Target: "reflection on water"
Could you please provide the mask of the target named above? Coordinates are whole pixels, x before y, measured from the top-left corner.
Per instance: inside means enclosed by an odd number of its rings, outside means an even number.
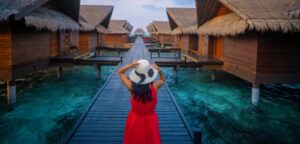
[[[101,68],[101,79],[96,79],[95,67],[80,67],[76,71],[71,68],[64,69],[63,78],[62,80],[56,80],[56,71],[52,67],[46,70],[24,78],[17,81],[17,106],[13,112],[6,112],[5,107],[5,87],[3,83],[1,86],[1,96],[0,103],[1,101],[0,112],[0,143],[3,144],[35,143],[39,144],[44,143],[57,143],[67,131],[71,128],[82,113],[90,103],[92,99],[105,80],[108,75],[113,71],[114,67],[107,67],[105,66]]]
[[[269,143],[296,143],[300,141],[300,85],[290,85],[286,84],[270,85],[266,85],[262,88],[262,92],[260,102],[260,106],[261,112],[257,113],[251,109],[251,84],[231,75],[221,72],[216,72],[217,79],[211,82],[210,77],[211,71],[205,71],[193,69],[181,69],[180,68],[176,82],[172,77],[172,69],[167,68],[163,70],[167,73],[167,81],[173,93],[192,127],[199,127],[203,129],[203,140],[205,143],[218,144],[222,143],[231,144],[247,144],[260,143],[264,144]]]

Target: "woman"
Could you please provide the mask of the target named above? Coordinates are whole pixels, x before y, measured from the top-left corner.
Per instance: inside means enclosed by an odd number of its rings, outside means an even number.
[[[164,84],[165,80],[163,73],[157,65],[150,65],[147,60],[139,60],[127,65],[120,68],[119,71],[120,78],[131,94],[131,102],[132,108],[128,115],[126,122],[125,132],[124,139],[124,144],[160,144],[160,138],[158,122],[158,118],[156,114],[155,109],[157,102],[157,92],[162,85]],[[132,68],[134,68],[130,73],[128,78],[125,72]],[[160,80],[155,80],[158,74],[160,75]]]

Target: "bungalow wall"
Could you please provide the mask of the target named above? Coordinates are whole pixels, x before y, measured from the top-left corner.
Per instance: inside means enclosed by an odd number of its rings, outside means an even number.
[[[118,47],[122,48],[124,47],[124,43],[125,45],[128,41],[128,34],[104,34],[104,46],[109,47]]]
[[[186,35],[181,35],[179,42],[179,46],[182,46],[179,48],[181,48],[186,51],[188,51],[189,45],[189,35],[188,35],[184,34]]]
[[[208,45],[209,41],[209,36],[205,35],[199,35],[198,38],[198,47],[199,45],[198,51],[199,55],[207,57],[212,57],[211,52],[210,53]]]
[[[280,83],[300,83],[300,47],[299,49],[300,43],[300,33],[291,33],[293,34],[288,33],[286,34],[270,32],[266,32],[262,34],[258,34],[258,42],[257,63],[257,67],[256,65],[257,73],[256,82],[259,83],[265,82]]]
[[[50,42],[49,31],[38,31],[32,28],[26,28],[22,22],[14,22],[12,23],[1,23],[0,38],[0,80],[12,80],[23,76],[33,72],[44,68],[48,66],[49,64],[50,50],[49,52],[50,47],[49,42]]]
[[[172,35],[168,34],[160,34],[158,35],[160,43],[162,44],[166,44],[173,45],[174,43],[174,37]]]
[[[198,36],[196,35],[189,35],[186,34],[182,35],[181,39],[181,43],[182,47],[181,48],[185,51],[191,52],[192,51],[197,53],[198,49]]]
[[[174,46],[180,48],[182,48],[182,42],[181,35],[174,35]]]
[[[224,63],[223,70],[224,70],[250,82],[258,84],[261,83],[287,83],[300,82],[300,48],[299,50],[300,40],[299,33],[295,34],[283,34],[271,32],[262,34],[257,32],[249,32],[245,34],[232,37],[224,37],[224,55],[223,59]]]
[[[1,26],[0,33],[0,80],[11,80],[12,78],[11,71],[12,73],[12,40],[11,27],[9,23],[0,23],[0,28]]]
[[[257,33],[253,32],[251,32],[246,34],[240,35],[233,37],[226,37],[224,38],[223,51],[223,57],[222,59],[224,62],[223,70],[239,77],[243,79],[247,80],[251,82],[254,82],[255,78],[256,70],[258,41]]]

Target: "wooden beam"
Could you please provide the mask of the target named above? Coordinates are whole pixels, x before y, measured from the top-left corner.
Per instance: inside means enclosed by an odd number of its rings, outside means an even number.
[[[49,1],[47,0],[40,0],[31,5],[29,5],[23,8],[22,9],[18,14],[15,14],[14,18],[16,21],[20,20],[33,11],[40,7],[47,2]]]

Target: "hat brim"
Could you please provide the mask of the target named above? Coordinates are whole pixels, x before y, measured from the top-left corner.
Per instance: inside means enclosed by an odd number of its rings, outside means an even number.
[[[151,66],[150,68],[154,71],[152,72],[154,72],[152,77],[146,76],[146,78],[144,82],[140,83],[138,82],[141,80],[139,76],[137,74],[136,76],[135,69],[131,71],[129,75],[129,79],[133,82],[139,84],[147,84],[153,82],[156,78],[158,74],[158,73],[157,69],[156,69]]]

